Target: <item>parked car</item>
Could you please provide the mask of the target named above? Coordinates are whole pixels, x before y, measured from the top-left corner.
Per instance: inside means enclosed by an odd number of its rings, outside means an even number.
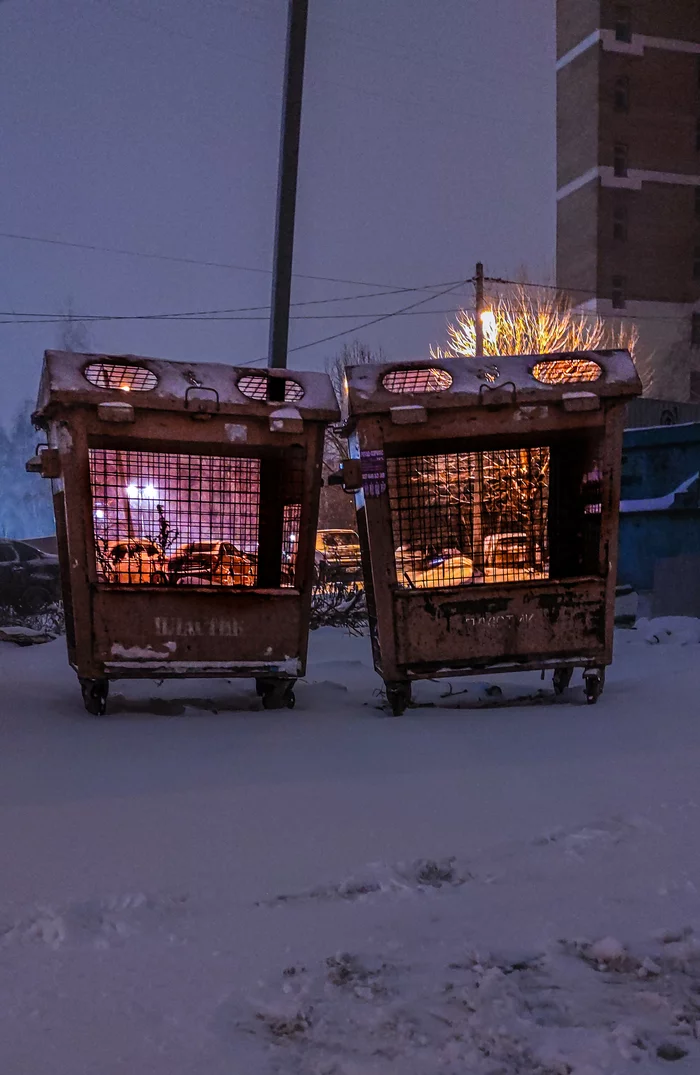
[[[60,579],[58,556],[40,550],[23,541],[0,539],[0,605],[8,605],[23,613],[33,614],[60,599]]]
[[[330,581],[348,581],[362,574],[359,537],[355,531],[340,529],[329,529],[317,531],[315,560],[317,576],[321,582]]]
[[[486,577],[489,582],[500,582],[528,580],[542,577],[545,573],[540,549],[536,545],[533,553],[533,545],[524,532],[513,532],[486,536],[484,543],[484,561]]]
[[[397,575],[401,584],[407,584],[411,588],[433,588],[462,585],[482,580],[475,573],[472,559],[457,549],[447,549],[430,553],[401,546],[396,552]]]
[[[108,581],[127,584],[165,585],[168,581],[167,567],[160,551],[154,543],[148,541],[130,540],[128,541],[113,541],[107,546],[106,561],[103,565]]]
[[[254,586],[256,579],[255,566],[233,543],[218,541],[188,543],[179,548],[169,561],[169,580],[177,584],[197,584],[206,583],[230,586]]]

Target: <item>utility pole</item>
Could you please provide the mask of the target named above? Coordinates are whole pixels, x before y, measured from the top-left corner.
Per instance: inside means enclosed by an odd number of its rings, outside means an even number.
[[[485,578],[484,547],[482,500],[483,478],[483,456],[481,452],[474,454],[475,472],[472,476],[471,501],[472,558],[474,571]],[[475,357],[483,358],[484,348],[482,315],[484,310],[484,274],[483,263],[476,263],[475,281],[476,308],[475,319]]]
[[[308,0],[288,0],[288,17],[281,136],[280,143],[268,361],[269,368],[285,369],[287,361],[297,184],[308,9]],[[258,537],[257,582],[262,588],[277,589],[281,584],[281,551],[283,543],[285,498],[283,476],[285,469],[275,457],[260,461]],[[283,378],[268,377],[267,398],[269,402],[283,402],[285,398],[285,382]]]
[[[272,291],[268,365],[272,368],[286,368],[287,358],[298,166],[308,10],[308,0],[289,0],[282,122],[278,178],[277,206]],[[270,387],[277,386],[277,381],[270,381]]]
[[[475,282],[476,304],[475,329],[475,353],[476,357],[483,357],[484,351],[484,344],[482,315],[484,311],[484,274],[483,263],[479,262],[476,265]]]

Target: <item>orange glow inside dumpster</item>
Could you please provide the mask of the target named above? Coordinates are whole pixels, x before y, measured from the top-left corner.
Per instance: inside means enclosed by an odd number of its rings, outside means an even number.
[[[260,512],[260,459],[250,458],[92,448],[89,453],[94,539],[98,582],[110,585],[133,585],[253,588],[257,583]],[[281,551],[281,586],[294,585],[301,507],[300,503],[286,503],[283,508]]]
[[[600,511],[600,472],[595,468],[575,473],[565,465],[552,466],[552,452],[548,446],[402,456],[387,459],[387,478],[394,545],[397,586],[406,590],[530,581],[598,572],[599,565]],[[560,452],[555,461],[566,457]]]

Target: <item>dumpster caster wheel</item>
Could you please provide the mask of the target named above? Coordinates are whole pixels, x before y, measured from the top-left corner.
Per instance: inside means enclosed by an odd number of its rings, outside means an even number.
[[[605,673],[604,669],[591,669],[584,672],[584,681],[587,704],[595,704],[602,693],[605,681]]]
[[[87,712],[94,716],[100,716],[105,715],[109,688],[109,684],[107,680],[103,680],[81,679],[80,682],[84,705]]]
[[[385,687],[387,700],[391,708],[393,716],[401,716],[409,705],[411,700],[411,687],[410,683],[404,682],[386,682]]]
[[[556,668],[553,674],[553,687],[555,695],[561,695],[569,687],[573,673],[573,668]]]
[[[276,680],[256,680],[256,691],[262,700],[263,707],[268,710],[287,708],[294,708],[296,700],[292,682]]]

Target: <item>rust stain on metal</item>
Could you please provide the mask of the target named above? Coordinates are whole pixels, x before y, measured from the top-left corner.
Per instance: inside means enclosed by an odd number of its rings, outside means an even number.
[[[435,619],[445,619],[448,631],[450,630],[452,618],[458,618],[466,622],[470,619],[475,622],[486,617],[504,613],[510,605],[510,600],[506,598],[487,597],[478,599],[466,599],[454,601],[437,602],[426,595],[423,605],[427,613]]]

